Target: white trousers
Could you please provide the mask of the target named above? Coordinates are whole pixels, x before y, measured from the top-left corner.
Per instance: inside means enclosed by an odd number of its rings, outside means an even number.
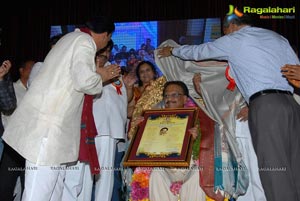
[[[241,122],[237,120],[236,123],[236,138],[242,155],[246,166],[248,168],[249,174],[249,185],[246,194],[238,198],[237,201],[266,201],[265,193],[264,192],[259,175],[259,171],[258,166],[257,157],[253,147],[252,141],[248,125],[248,121],[244,122]]]
[[[22,197],[22,201],[42,201],[40,200],[47,201],[61,201],[61,199],[63,188],[63,182],[65,175],[65,166],[39,166],[26,160],[25,181],[25,187],[24,192]]]
[[[115,155],[117,140],[107,135],[103,136],[97,136],[95,139],[96,146],[98,158],[100,165],[101,170],[100,174],[96,176],[95,195],[95,200],[107,201],[111,201],[112,194],[113,190],[114,178],[114,165]]]
[[[171,181],[169,177],[165,171],[160,169],[153,169],[150,176],[149,183],[149,199],[152,201],[177,201],[178,197],[176,196],[170,191]],[[185,201],[205,201],[206,197],[204,192],[201,188],[199,184],[199,170],[190,170],[191,174],[188,180],[184,182],[181,188],[180,193],[180,200]]]
[[[66,169],[66,173],[62,198],[62,201],[89,201],[92,199],[93,177],[90,171],[90,167],[88,163],[80,162],[78,161],[76,165],[71,166]]]
[[[61,201],[61,199],[63,188],[63,182],[65,175],[65,165],[53,166],[44,166],[36,165],[39,163],[39,159],[44,158],[45,153],[44,151],[44,147],[47,142],[47,138],[44,138],[41,145],[41,150],[38,157],[37,164],[31,162],[26,159],[25,182],[25,187],[24,192],[22,197],[22,201]]]
[[[111,200],[113,188],[114,178],[114,160],[115,156],[116,144],[117,140],[107,135],[103,136],[97,136],[95,139],[95,143],[97,152],[98,160],[100,164],[100,174],[96,176],[95,181],[95,200],[107,201]],[[67,168],[62,199],[62,201],[89,201],[91,200],[93,184],[93,178],[91,174],[89,164],[78,162],[77,161],[77,165]]]

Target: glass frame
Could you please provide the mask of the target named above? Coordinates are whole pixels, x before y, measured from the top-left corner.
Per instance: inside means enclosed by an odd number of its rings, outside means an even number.
[[[136,133],[132,138],[123,162],[123,166],[133,166],[156,167],[189,167],[191,158],[193,140],[192,135],[187,131],[191,128],[194,127],[198,112],[198,108],[194,107],[189,108],[161,109],[149,110],[145,110],[143,114],[144,120],[140,125]],[[162,131],[164,130],[168,130],[167,133]]]

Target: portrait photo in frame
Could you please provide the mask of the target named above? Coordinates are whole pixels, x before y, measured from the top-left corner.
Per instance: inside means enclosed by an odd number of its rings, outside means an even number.
[[[144,120],[140,125],[136,133],[132,138],[123,163],[124,166],[136,166],[159,167],[189,167],[191,158],[193,141],[191,134],[187,131],[191,128],[194,127],[198,112],[198,108],[176,108],[174,109],[165,109],[145,110],[143,114]]]

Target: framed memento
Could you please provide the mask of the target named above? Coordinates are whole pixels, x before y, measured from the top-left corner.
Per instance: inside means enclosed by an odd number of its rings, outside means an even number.
[[[132,139],[124,159],[123,166],[144,166],[153,167],[157,166],[162,167],[188,167],[190,163],[192,148],[192,137],[188,130],[193,127],[194,127],[198,112],[197,113],[197,108],[178,108],[174,109],[147,110],[143,112],[144,119]]]

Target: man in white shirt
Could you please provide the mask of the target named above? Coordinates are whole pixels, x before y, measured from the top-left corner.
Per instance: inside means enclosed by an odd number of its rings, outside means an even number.
[[[103,82],[119,75],[121,69],[116,66],[100,71],[95,66],[94,58],[96,51],[106,46],[111,37],[115,27],[113,22],[107,17],[100,16],[93,18],[87,22],[85,28],[78,29],[71,33],[67,34],[59,40],[46,57],[42,68],[28,90],[19,106],[12,116],[7,126],[3,136],[4,141],[8,144],[26,159],[25,184],[25,190],[23,196],[23,201],[31,200],[30,201],[52,200],[60,199],[62,192],[62,182],[64,177],[65,171],[63,164],[78,160],[80,133],[80,120],[84,94],[94,94],[101,93]]]

